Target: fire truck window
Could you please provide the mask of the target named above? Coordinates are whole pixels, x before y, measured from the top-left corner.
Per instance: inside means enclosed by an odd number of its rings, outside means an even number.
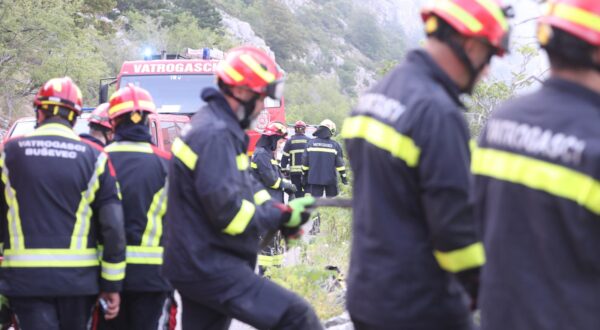
[[[155,145],[158,145],[158,142],[157,137],[158,133],[156,125],[156,122],[152,121],[150,123],[150,127],[152,139],[152,143]]]
[[[267,97],[266,99],[265,97],[264,104],[265,108],[276,108],[281,106],[281,104],[280,100],[278,100]]]
[[[174,122],[161,122],[161,127],[163,138],[163,143],[165,150],[170,150],[172,144],[174,140],[178,137],[181,130],[181,128]]]

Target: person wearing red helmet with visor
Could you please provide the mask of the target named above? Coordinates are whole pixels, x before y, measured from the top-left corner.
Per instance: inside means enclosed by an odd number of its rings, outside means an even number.
[[[294,230],[307,221],[310,215],[306,209],[315,202],[314,198],[299,198],[286,205],[274,199],[252,173],[247,153],[249,139],[244,131],[264,107],[264,97],[281,98],[281,74],[275,62],[262,50],[249,46],[230,49],[217,68],[218,89],[211,87],[204,89],[201,95],[206,104],[193,116],[189,125],[172,145],[173,160],[169,169],[169,193],[165,229],[165,255],[163,272],[180,294],[182,302],[182,329],[228,329],[233,317],[259,329],[322,329],[320,323],[312,307],[297,295],[254,273],[259,249],[259,236],[280,229]]]
[[[117,315],[119,307],[119,293],[125,273],[125,236],[123,222],[123,213],[114,171],[109,158],[101,147],[76,135],[72,127],[81,111],[82,97],[80,90],[69,77],[50,79],[41,87],[34,100],[38,127],[31,133],[8,141],[0,158],[1,183],[0,188],[4,192],[0,198],[0,238],[4,248],[2,266],[0,270],[0,294],[7,296],[14,312],[20,329],[85,329],[91,320],[92,309],[99,296],[108,304],[103,317],[110,319]],[[104,243],[103,249],[98,246],[98,240]]]
[[[345,141],[353,176],[353,236],[348,282],[347,306],[356,329],[410,329],[453,330],[472,329],[471,310],[476,308],[479,271],[485,260],[483,246],[477,234],[472,207],[469,198],[471,177],[470,168],[469,130],[463,114],[465,108],[460,99],[461,94],[471,92],[494,55],[501,55],[507,52],[509,27],[507,20],[508,11],[495,0],[440,0],[422,9],[422,16],[428,37],[422,49],[411,51],[403,62],[360,97],[349,118],[345,120],[341,133]]]
[[[163,220],[167,205],[166,178],[170,154],[153,145],[148,124],[148,116],[156,113],[156,107],[149,92],[132,84],[128,84],[114,93],[109,100],[108,116],[114,128],[114,142],[105,148],[115,168],[121,191],[125,223],[127,247],[126,274],[121,295],[121,306],[119,315],[113,320],[100,322],[99,330],[137,330],[166,328],[170,317],[172,290],[170,284],[160,273],[163,251]]]
[[[112,125],[111,125],[108,113],[109,103],[102,103],[95,108],[92,112],[88,120],[89,133],[80,134],[80,137],[87,139],[103,147],[112,142],[113,136]]]
[[[600,29],[600,3],[596,0],[556,0],[548,2],[548,10],[538,21],[538,37],[541,47],[546,50],[551,68],[551,75],[536,92],[509,101],[493,112],[480,136],[477,147],[473,151],[472,170],[475,176],[473,193],[476,219],[480,220],[487,261],[482,271],[479,300],[482,330],[565,329],[598,330],[600,323],[600,253],[600,199]]]
[[[288,172],[292,183],[296,186],[296,190],[295,197],[303,197],[305,193],[302,183],[302,159],[303,153],[309,140],[305,133],[307,125],[304,121],[299,120],[294,124],[295,134],[288,140],[286,142],[283,149],[283,155],[281,161],[281,166],[284,171]]]

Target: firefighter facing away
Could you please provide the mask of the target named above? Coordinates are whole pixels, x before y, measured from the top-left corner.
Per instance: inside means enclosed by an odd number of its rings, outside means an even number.
[[[287,136],[287,130],[286,126],[278,122],[272,122],[267,125],[256,145],[256,148],[253,154],[251,164],[252,172],[257,180],[263,184],[273,199],[281,203],[284,203],[284,192],[292,194],[296,191],[296,187],[287,179],[283,177],[280,164],[275,158],[275,154],[279,141]],[[271,266],[281,266],[283,259],[283,247],[281,244],[281,235],[277,234],[273,238],[270,243],[261,250],[257,261],[259,268],[259,274],[264,274],[267,268]]]
[[[108,113],[109,103],[102,103],[95,108],[92,112],[90,116],[88,125],[90,130],[89,134],[80,134],[80,137],[91,141],[103,147],[112,142],[113,136],[112,126],[109,119]]]
[[[5,256],[0,271],[0,293],[8,297],[21,329],[85,329],[98,295],[107,302],[106,319],[114,318],[119,310],[119,293],[125,273],[125,240],[122,210],[114,170],[107,155],[100,146],[77,136],[72,128],[81,111],[82,99],[80,90],[69,77],[51,79],[43,85],[34,99],[38,127],[32,133],[8,141],[0,158],[3,194],[0,198],[0,229]],[[104,249],[98,249],[97,240],[104,242]]]
[[[281,161],[281,166],[284,172],[288,174],[292,183],[296,186],[296,190],[295,197],[304,197],[304,189],[302,185],[302,156],[303,154],[309,139],[305,134],[306,128],[307,126],[305,122],[298,120],[294,126],[295,134],[284,144],[283,155]]]
[[[163,245],[163,217],[166,211],[167,202],[166,179],[170,154],[159,149],[151,143],[152,139],[148,125],[148,115],[156,113],[156,108],[151,96],[145,89],[129,84],[111,95],[108,113],[110,120],[114,127],[114,142],[105,148],[114,165],[121,190],[126,234],[126,275],[121,296],[121,310],[116,319],[101,323],[99,329],[143,330],[163,328],[169,319],[171,290],[170,284],[159,272],[162,263]]]
[[[344,186],[348,184],[345,165],[343,157],[343,151],[340,144],[330,138],[336,133],[336,126],[334,122],[328,119],[324,119],[320,124],[314,135],[316,137],[308,142],[302,157],[303,184],[307,193],[317,197],[321,197],[325,194],[328,197],[333,197],[339,194],[337,178],[338,172]]]
[[[164,273],[182,296],[182,329],[227,329],[233,317],[260,329],[322,329],[318,319],[308,303],[295,294],[254,273],[258,249],[258,236],[274,230],[285,229],[291,233],[309,218],[306,208],[314,203],[314,197],[296,199],[285,205],[273,199],[250,171],[250,162],[247,155],[248,137],[244,132],[264,107],[264,97],[280,98],[283,93],[281,75],[274,61],[264,51],[248,46],[231,49],[217,68],[218,88],[205,88],[201,95],[206,104],[193,118],[180,139],[175,140],[172,148],[173,156],[169,172],[169,202],[166,219]]]
[[[482,272],[480,299],[482,329],[549,329],[598,329],[600,322],[598,294],[600,290],[600,199],[600,116],[600,2],[593,0],[561,0],[551,3],[549,12],[539,20],[538,39],[548,56],[551,68],[551,76],[538,91],[506,103],[493,113],[480,137],[478,146],[473,153],[472,170],[475,175],[475,214],[481,225],[487,260]]]
[[[422,11],[428,36],[424,49],[411,51],[403,62],[361,97],[343,127],[342,135],[345,139],[354,179],[353,239],[348,280],[348,310],[357,329],[388,329],[391,323],[398,329],[471,329],[469,306],[474,308],[480,267],[484,262],[484,249],[476,233],[472,207],[469,201],[470,177],[469,131],[462,113],[464,108],[459,99],[460,94],[470,92],[494,55],[502,55],[507,47],[508,25],[505,13],[495,1],[456,0],[438,2]]]

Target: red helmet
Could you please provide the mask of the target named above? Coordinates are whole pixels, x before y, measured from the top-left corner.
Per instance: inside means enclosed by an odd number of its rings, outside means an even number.
[[[97,108],[93,110],[89,119],[89,123],[91,123],[104,127],[108,129],[112,129],[112,126],[109,119],[108,111],[109,107],[109,103],[103,103],[95,107]]]
[[[538,29],[538,38],[543,45],[547,43],[551,33],[543,27],[551,26],[556,27],[594,46],[600,46],[600,1],[596,0],[555,0],[549,3],[548,11],[539,21],[540,25]]]
[[[273,136],[273,135],[285,137],[287,136],[287,129],[285,125],[279,122],[270,122],[264,130],[262,134],[268,136]]]
[[[307,127],[306,123],[300,120],[298,122],[297,120],[294,126],[296,128],[305,128]]]
[[[509,25],[505,14],[499,0],[438,0],[431,6],[423,8],[421,12],[422,19],[426,24],[426,29],[429,34],[436,30],[439,22],[432,16],[434,15],[442,19],[461,34],[467,37],[478,37],[486,39],[492,46],[498,49],[498,55],[502,55],[508,50],[509,36]]]
[[[34,105],[48,111],[49,106],[58,106],[70,109],[78,115],[81,113],[82,103],[82,93],[76,84],[68,77],[61,78],[53,78],[46,82],[40,89],[36,95],[34,101]],[[58,110],[56,110],[56,115]]]
[[[269,57],[264,51],[252,46],[243,46],[231,49],[224,60],[219,63],[216,72],[217,76],[226,84],[232,86],[246,86],[256,93],[263,94],[275,99],[280,99],[283,94],[283,87],[282,74],[274,60]]]
[[[108,114],[111,121],[118,117],[135,111],[144,112],[152,114],[156,114],[156,107],[149,92],[142,88],[135,86],[133,84],[129,84],[112,94],[110,98]]]

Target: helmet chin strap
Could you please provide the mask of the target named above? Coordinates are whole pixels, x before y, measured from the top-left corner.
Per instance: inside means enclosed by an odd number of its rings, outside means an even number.
[[[493,56],[494,52],[492,51],[489,52],[487,60],[482,63],[479,67],[475,67],[473,63],[465,52],[464,48],[459,45],[455,40],[450,39],[445,41],[453,51],[464,65],[467,69],[469,76],[469,80],[466,86],[461,88],[461,91],[464,93],[471,94],[473,91],[478,78],[481,73],[490,62]]]
[[[236,114],[238,117],[240,125],[242,129],[248,129],[253,121],[252,114],[256,106],[256,103],[260,97],[260,94],[254,93],[253,97],[246,101],[243,100],[233,95],[229,86],[219,81],[219,84],[223,92],[234,99],[239,103],[241,107],[237,109],[238,113]],[[241,111],[242,116],[238,115]]]

